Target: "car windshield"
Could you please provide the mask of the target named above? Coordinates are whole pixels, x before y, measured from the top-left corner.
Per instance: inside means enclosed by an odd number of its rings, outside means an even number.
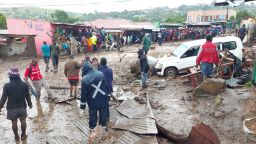
[[[188,49],[188,46],[184,44],[181,45],[174,50],[171,54],[177,57],[179,57],[185,53]]]

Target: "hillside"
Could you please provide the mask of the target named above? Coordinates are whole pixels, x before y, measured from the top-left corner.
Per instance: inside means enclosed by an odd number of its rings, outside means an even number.
[[[68,16],[71,17],[78,19],[82,21],[89,21],[94,20],[98,18],[119,18],[126,19],[134,21],[140,21],[163,22],[174,22],[178,23],[183,22],[186,20],[186,15],[187,11],[191,10],[195,10],[222,9],[226,9],[226,7],[215,7],[212,5],[203,5],[191,6],[183,5],[179,7],[171,9],[167,7],[162,7],[144,10],[139,10],[129,11],[125,10],[121,12],[98,12],[82,14],[78,13],[67,12]],[[0,13],[3,13],[6,17],[17,18],[39,19],[52,21],[52,19],[51,15],[55,10],[51,9],[37,8],[27,8],[24,7],[20,8],[0,8]],[[250,5],[243,5],[237,8],[231,8],[238,11],[243,10],[247,10],[250,14],[255,16],[256,14],[256,10],[255,12],[256,6],[252,4]]]

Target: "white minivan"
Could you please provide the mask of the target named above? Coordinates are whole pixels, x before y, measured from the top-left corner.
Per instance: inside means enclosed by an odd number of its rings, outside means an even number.
[[[205,39],[200,39],[202,40],[197,40],[186,42],[181,45],[174,50],[173,52],[168,55],[166,55],[159,59],[155,67],[156,70],[158,75],[171,77],[175,77],[178,73],[188,69],[188,68],[193,67],[196,65],[196,60],[199,50],[201,47],[206,41]],[[243,50],[243,45],[240,39],[240,38],[233,36],[229,36],[225,37],[219,37],[213,38],[213,42],[217,45],[218,50],[227,50],[230,52],[235,56],[241,60],[242,60],[243,55],[242,48]]]

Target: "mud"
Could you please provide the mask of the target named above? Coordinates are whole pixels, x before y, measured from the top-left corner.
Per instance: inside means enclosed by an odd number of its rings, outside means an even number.
[[[239,89],[228,89],[223,93],[220,94],[223,100],[218,110],[215,106],[215,97],[201,98],[194,98],[191,93],[192,87],[188,84],[184,84],[184,81],[178,80],[170,80],[164,77],[154,76],[149,79],[149,87],[147,90],[150,100],[157,122],[171,131],[183,135],[188,136],[192,127],[201,122],[211,126],[217,134],[223,144],[250,144],[247,140],[242,129],[242,122],[244,118],[249,118],[256,115],[256,111],[255,100],[256,94],[245,88]],[[32,95],[33,108],[28,110],[27,129],[28,137],[27,141],[22,143],[34,144],[57,143],[57,141],[68,141],[71,143],[83,143],[86,141],[85,136],[73,123],[80,117],[84,117],[88,118],[88,112],[79,110],[79,100],[70,101],[71,104],[60,104],[48,103],[46,97],[46,93],[43,89],[41,103],[36,103],[35,99]],[[137,59],[136,47],[129,47],[124,50],[130,52],[120,61],[124,53],[114,52],[103,52],[89,55],[91,58],[96,57],[99,59],[105,56],[108,60],[108,65],[114,70],[114,86],[121,86],[126,92],[130,92],[137,96],[142,103],[144,99],[143,92],[139,92],[140,86],[132,86],[131,82],[136,79],[129,71],[131,61]],[[67,62],[67,59],[61,59],[58,73],[49,72],[44,74],[44,68],[43,60],[39,61],[40,67],[49,85],[64,87],[68,87],[68,82],[64,76],[63,71],[64,64]],[[2,88],[4,83],[8,82],[7,72],[9,67],[15,65],[20,69],[22,74],[30,61],[29,59],[16,59],[14,60],[2,60],[0,70],[0,93],[2,93]],[[3,109],[0,118],[0,143],[15,143],[11,127],[11,122],[6,119],[6,109]],[[170,46],[179,45],[176,43],[174,44],[167,44],[150,51],[149,55],[157,57],[161,56],[173,50]],[[53,90],[55,97],[65,97],[70,95],[68,89]],[[165,79],[167,83],[164,88],[154,87],[154,82],[158,82]],[[161,133],[158,137],[158,143],[164,144],[173,142],[168,141]],[[80,61],[85,57],[81,54],[74,59]]]

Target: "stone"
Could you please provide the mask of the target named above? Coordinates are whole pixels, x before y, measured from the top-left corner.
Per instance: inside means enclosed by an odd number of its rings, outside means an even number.
[[[209,78],[211,79],[206,79],[203,83],[196,88],[195,89],[193,93],[193,95],[198,97],[209,96],[215,96],[225,91],[226,84],[225,80],[221,79],[217,79]]]

